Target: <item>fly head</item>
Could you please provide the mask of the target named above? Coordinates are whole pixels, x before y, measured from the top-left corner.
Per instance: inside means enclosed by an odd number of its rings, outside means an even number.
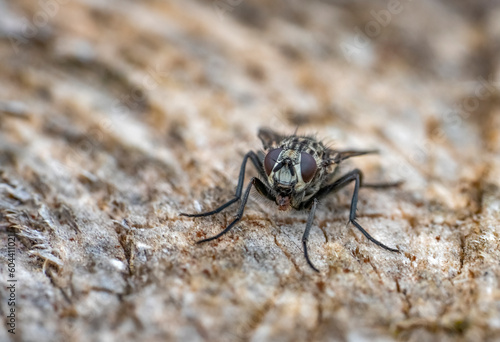
[[[268,183],[276,193],[276,202],[280,210],[287,210],[298,205],[303,198],[305,192],[309,187],[318,182],[317,177],[321,160],[314,157],[314,153],[307,149],[305,144],[294,144],[286,140],[278,147],[270,149],[264,159],[264,169],[266,173]]]

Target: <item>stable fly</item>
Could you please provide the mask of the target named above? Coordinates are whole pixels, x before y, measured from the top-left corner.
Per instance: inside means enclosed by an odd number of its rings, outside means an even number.
[[[244,157],[241,165],[235,197],[212,211],[196,214],[181,213],[182,216],[195,217],[201,217],[213,215],[220,212],[240,200],[241,202],[235,218],[228,226],[217,235],[198,241],[198,244],[217,239],[233,228],[235,224],[241,220],[252,186],[263,196],[277,204],[279,210],[286,211],[290,209],[301,210],[308,210],[309,214],[302,240],[304,255],[307,262],[314,271],[319,272],[309,258],[307,247],[308,236],[313,223],[314,216],[320,199],[343,188],[354,181],[354,188],[350,208],[349,220],[364,236],[377,245],[391,252],[400,252],[396,249],[388,247],[371,236],[356,220],[356,212],[359,188],[363,187],[382,188],[397,186],[401,183],[363,184],[363,173],[358,169],[353,170],[344,175],[339,177],[338,172],[340,163],[349,158],[378,152],[373,150],[358,151],[354,150],[347,150],[341,151],[328,148],[313,136],[281,135],[267,128],[261,128],[257,134],[263,145],[263,151],[256,152],[250,150]],[[252,177],[243,193],[245,170],[249,159],[259,172],[259,177]]]

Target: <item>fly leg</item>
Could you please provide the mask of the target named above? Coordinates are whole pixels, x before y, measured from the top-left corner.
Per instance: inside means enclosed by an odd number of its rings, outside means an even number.
[[[314,205],[314,201],[331,193],[338,191],[353,181],[355,182],[355,185],[350,208],[349,222],[353,224],[364,236],[377,245],[382,248],[394,252],[398,252],[400,250],[389,247],[372,237],[356,220],[356,213],[359,189],[362,183],[362,174],[359,169],[355,169],[342,177],[333,183],[320,189],[315,196],[303,205],[304,208],[308,208]],[[383,187],[388,187],[385,183]],[[391,184],[390,186],[396,186]]]
[[[245,207],[247,203],[250,192],[252,185],[253,185],[258,189],[265,186],[262,181],[257,178],[253,177],[247,187],[243,196],[242,201],[239,208],[235,218],[225,229],[218,234],[214,236],[195,242],[198,244],[209,241],[214,240],[220,237],[229,231],[237,222],[241,220]]]
[[[308,254],[307,245],[310,229],[311,229],[318,201],[315,197],[312,201],[312,205],[310,210],[308,219],[304,233],[302,238],[302,242],[304,251],[304,255],[306,260],[309,265],[314,271],[319,272],[319,271],[313,264],[309,258]]]
[[[180,216],[195,217],[201,217],[210,216],[220,212],[226,208],[233,204],[241,198],[245,174],[246,164],[249,157],[252,162],[257,169],[261,175],[265,175],[264,170],[262,163],[254,152],[250,150],[244,157],[243,161],[241,165],[236,192],[234,198],[223,204],[219,207],[211,211],[196,214],[180,213]]]

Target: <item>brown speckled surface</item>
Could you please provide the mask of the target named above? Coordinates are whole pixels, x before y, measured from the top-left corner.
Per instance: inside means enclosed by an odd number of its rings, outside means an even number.
[[[497,1],[400,1],[398,7],[383,1],[173,1],[32,1],[0,2],[0,261],[2,341],[368,341],[472,341],[500,339],[500,180],[500,43],[500,7]],[[308,213],[283,213],[253,192],[242,222],[220,240],[197,246],[194,241],[216,234],[231,220],[235,208],[204,220],[181,217],[177,213],[211,209],[233,196],[242,157],[249,150],[262,148],[255,132],[263,125],[284,133],[315,133],[338,148],[378,148],[381,154],[353,159],[344,169],[361,168],[370,182],[404,180],[402,188],[383,191],[361,189],[358,209],[359,221],[377,239],[402,251],[399,256],[378,248],[347,223],[352,187],[321,201],[309,241],[310,255],[322,273],[313,273],[304,260],[300,241]],[[17,322],[15,335],[7,333],[7,231],[16,231]],[[247,178],[257,173],[249,167]],[[373,37],[359,36],[363,30]]]

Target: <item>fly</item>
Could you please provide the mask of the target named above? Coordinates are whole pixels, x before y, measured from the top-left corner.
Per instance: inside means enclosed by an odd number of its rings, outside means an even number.
[[[291,209],[300,210],[308,210],[309,214],[302,240],[304,255],[307,262],[314,271],[319,272],[309,258],[307,247],[307,242],[319,200],[329,194],[334,193],[354,181],[354,190],[351,202],[349,220],[365,237],[380,247],[392,252],[399,252],[399,250],[385,245],[371,236],[356,220],[356,213],[359,187],[384,188],[397,186],[401,183],[364,184],[362,180],[363,174],[358,168],[340,177],[336,174],[341,162],[349,158],[378,152],[373,150],[358,151],[352,150],[341,151],[326,148],[323,143],[310,136],[284,136],[266,128],[260,128],[258,136],[262,142],[264,150],[259,152],[249,151],[244,157],[241,165],[235,197],[212,211],[196,214],[181,213],[180,216],[195,217],[201,217],[210,216],[220,212],[241,199],[240,205],[235,218],[228,226],[217,235],[198,241],[198,244],[217,239],[233,228],[235,224],[241,220],[252,186],[263,196],[277,204],[279,210],[286,211]],[[259,177],[252,177],[243,193],[246,164],[249,159],[258,171]]]

